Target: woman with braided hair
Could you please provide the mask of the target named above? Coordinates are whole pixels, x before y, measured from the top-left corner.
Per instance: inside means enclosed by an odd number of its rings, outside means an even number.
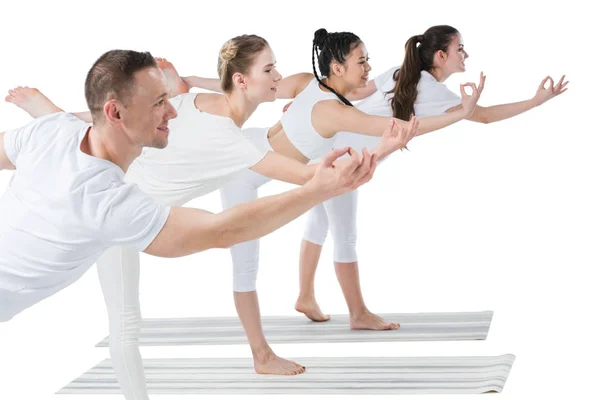
[[[304,163],[319,158],[334,146],[334,139],[339,132],[350,131],[379,140],[382,130],[389,122],[388,118],[366,114],[355,108],[346,96],[353,91],[363,88],[367,85],[370,68],[366,46],[357,35],[349,32],[328,33],[325,29],[319,29],[314,33],[313,48],[313,74],[301,73],[282,79],[277,88],[277,98],[294,98],[293,103],[278,123],[269,128],[247,129],[248,137],[257,147],[271,150]],[[388,330],[398,328],[399,324],[386,321],[368,310],[361,295],[357,262],[349,261],[342,250],[336,260],[336,272],[350,312],[350,326],[354,329]],[[256,280],[259,258],[259,240],[239,244],[230,248],[234,266],[234,286],[236,291],[256,293]],[[242,175],[221,189],[223,207],[227,208],[257,198],[257,189],[271,179],[251,171],[245,171]],[[473,88],[473,93],[470,97],[463,91],[462,109],[439,116],[419,120],[417,135],[442,128],[469,116],[478,100],[480,90],[473,84],[467,84]],[[209,79],[194,77],[182,78],[188,86],[198,87],[214,90],[216,85]],[[259,313],[246,307],[246,318],[240,313],[242,320],[254,319],[256,332],[260,332]],[[348,220],[352,211],[340,209],[333,205],[332,213],[337,217]],[[333,233],[339,248],[348,248],[342,230]],[[395,122],[403,126],[413,126],[417,123],[414,117],[410,123],[396,118]],[[305,310],[300,303],[297,309],[308,314],[311,310]],[[321,73],[317,72],[316,62]],[[257,300],[254,309],[258,310]]]
[[[357,105],[360,110],[370,114],[407,119],[414,114],[419,118],[458,112],[464,107],[460,98],[442,83],[452,74],[465,71],[465,60],[469,57],[459,31],[450,26],[442,25],[428,28],[424,34],[411,37],[406,43],[404,62],[369,81],[366,85],[349,93],[347,99],[353,101],[367,99]],[[329,320],[329,316],[322,313],[315,299],[314,280],[321,251],[329,228],[334,236],[336,258],[343,249],[346,255],[345,261],[352,264],[357,263],[356,246],[356,228],[357,190],[329,200],[315,207],[309,212],[300,254],[300,293],[296,306],[311,319],[317,321]],[[536,107],[567,90],[563,75],[557,84],[548,76],[541,82],[534,97],[524,101],[487,107],[477,105],[467,119],[481,123],[490,123],[513,117]],[[335,146],[350,146],[354,148],[369,147],[374,140],[363,135],[345,132],[336,136]],[[335,234],[348,238],[340,245]],[[345,210],[344,218],[339,217],[340,210]],[[550,82],[549,88],[545,88],[546,82]]]

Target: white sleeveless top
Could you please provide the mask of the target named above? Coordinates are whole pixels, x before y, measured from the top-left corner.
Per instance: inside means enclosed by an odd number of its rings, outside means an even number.
[[[321,157],[333,149],[333,138],[325,138],[318,133],[313,126],[311,119],[313,106],[317,103],[324,100],[335,100],[340,101],[338,97],[332,92],[326,92],[320,89],[317,79],[313,79],[304,90],[297,95],[289,108],[283,115],[281,122],[284,130],[291,143],[306,157],[310,159],[315,159]]]

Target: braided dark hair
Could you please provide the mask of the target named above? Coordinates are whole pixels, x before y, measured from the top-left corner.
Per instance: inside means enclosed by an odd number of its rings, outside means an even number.
[[[321,85],[333,93],[345,104],[349,106],[353,106],[353,104],[326,84],[320,79],[316,69],[315,60],[315,55],[317,55],[319,69],[323,76],[328,77],[331,72],[330,67],[332,62],[336,61],[342,64],[346,62],[346,58],[351,51],[358,46],[361,42],[360,38],[356,35],[350,32],[336,32],[328,33],[325,29],[321,28],[315,32],[313,42],[312,59],[314,76]]]

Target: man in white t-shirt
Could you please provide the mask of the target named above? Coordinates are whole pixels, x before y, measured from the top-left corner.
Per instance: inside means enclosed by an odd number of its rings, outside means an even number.
[[[93,117],[93,124],[88,124],[68,113],[55,113],[35,120],[24,127],[0,133],[0,169],[16,169],[8,188],[0,198],[0,322],[9,320],[16,314],[73,283],[109,248],[115,246],[131,247],[155,256],[178,257],[213,248],[223,248],[263,236],[282,226],[326,199],[351,190],[370,180],[375,168],[375,158],[366,151],[360,156],[352,151],[353,162],[335,168],[332,162],[350,149],[338,149],[325,157],[315,176],[302,187],[277,195],[262,198],[216,214],[197,209],[165,206],[156,203],[135,185],[124,181],[124,173],[144,147],[165,148],[168,142],[168,121],[177,115],[168,98],[164,76],[149,53],[113,49],[102,55],[89,71],[85,85],[86,100]],[[406,134],[391,127],[397,135]]]

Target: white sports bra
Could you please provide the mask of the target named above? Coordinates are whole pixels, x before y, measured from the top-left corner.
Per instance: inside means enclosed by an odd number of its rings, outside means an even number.
[[[297,95],[288,109],[283,115],[281,122],[284,130],[288,138],[295,147],[306,157],[310,159],[316,159],[321,157],[333,149],[333,138],[325,138],[316,131],[311,122],[312,110],[315,104],[324,100],[336,100],[341,102],[337,96],[331,92],[325,92],[320,89],[317,79],[315,77],[307,86],[304,90]]]

